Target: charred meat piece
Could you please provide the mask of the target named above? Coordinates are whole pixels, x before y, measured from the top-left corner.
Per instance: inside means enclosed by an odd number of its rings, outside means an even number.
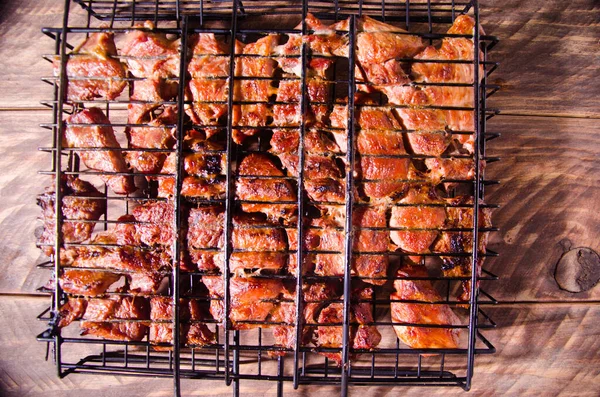
[[[271,313],[275,308],[277,303],[271,301],[278,298],[282,292],[283,285],[281,281],[276,279],[264,279],[233,277],[230,281],[230,296],[231,302],[229,318],[233,323],[233,329],[249,329],[267,325],[261,323],[267,322]],[[207,287],[212,298],[210,310],[215,319],[222,321],[224,308],[223,301],[224,293],[222,276],[203,276],[202,281]],[[248,322],[260,322],[258,324],[246,323]]]
[[[65,327],[69,325],[74,321],[81,319],[84,315],[86,311],[87,304],[87,300],[80,298],[70,298],[66,303],[61,306],[57,315],[59,319],[57,324],[59,328]]]
[[[445,131],[446,125],[446,119],[443,111],[435,109],[423,109],[399,108],[396,111],[402,121],[403,125],[409,132],[406,134],[413,153],[421,155],[438,156],[442,154],[449,146],[452,138],[451,134]]]
[[[373,291],[370,287],[363,289],[355,289],[352,294],[351,315],[350,322],[359,324],[351,326],[350,339],[352,342],[352,347],[356,349],[373,349],[377,347],[381,340],[381,335],[373,323],[372,307],[370,303],[360,301],[372,299]],[[319,325],[316,330],[316,338],[315,343],[317,347],[334,348],[341,348],[343,336],[343,303],[334,302],[327,305],[320,312],[318,318],[318,323],[323,325]],[[342,353],[321,352],[320,354],[325,356],[335,361],[339,367],[342,363]]]
[[[104,294],[109,287],[120,279],[122,275],[101,271],[81,270],[75,269],[65,269],[59,280],[61,288],[67,293],[76,295],[95,296]]]
[[[188,70],[192,77],[189,84],[189,90],[193,102],[191,107],[186,104],[186,112],[195,124],[204,125],[217,125],[220,118],[227,113],[227,104],[211,102],[226,102],[228,98],[229,83],[228,78],[230,70],[228,49],[224,42],[220,41],[211,33],[203,33],[192,36],[192,58],[188,66]]]
[[[126,43],[125,41],[121,53],[127,57],[126,61],[130,71],[135,77],[146,78],[160,78],[177,77],[179,74],[179,42],[169,40],[164,33],[152,32],[156,28],[152,22],[146,21],[143,26],[137,26],[138,30],[133,30],[126,34]],[[138,29],[143,27],[145,30]]]
[[[310,130],[305,132],[304,141],[304,148],[308,154],[305,157],[305,178],[309,179],[324,178],[343,178],[343,172],[335,155],[341,152],[335,142],[329,137],[327,132],[316,130]],[[298,176],[299,159],[297,153],[299,142],[299,138],[298,131],[290,130],[275,130],[271,140],[271,152],[277,155],[289,175],[294,176]],[[326,167],[321,170],[321,166]]]
[[[336,34],[336,26],[326,26],[320,20],[310,13],[308,13],[305,20],[307,29],[314,31],[314,34],[308,34],[304,36],[297,34],[292,34],[288,35],[289,39],[286,43],[275,48],[275,53],[283,57],[277,58],[277,62],[284,72],[298,76],[301,76],[302,61],[300,57],[302,44],[305,41],[311,49],[312,56],[308,62],[308,71],[310,76],[314,75],[325,79],[327,71],[333,64],[335,60],[324,57],[343,56],[348,57],[348,37]],[[301,23],[295,29],[300,30],[303,28]]]
[[[215,334],[208,328],[206,324],[200,323],[194,323],[190,324],[180,324],[180,341],[182,345],[198,347],[204,346],[216,343]],[[153,344],[173,344],[173,325],[166,323],[151,323],[149,331],[149,342]],[[158,347],[154,349],[163,349]]]
[[[146,324],[138,322],[121,322],[115,323],[105,322],[85,321],[81,323],[81,334],[95,336],[104,339],[112,340],[135,341],[141,341],[148,334],[148,327]]]
[[[168,270],[172,267],[171,258],[166,252],[146,250],[136,247],[122,246],[124,247],[106,247],[95,245],[95,246],[77,247],[77,256],[71,264],[71,266],[80,268],[107,269],[119,271],[142,273],[155,273]],[[98,241],[93,240],[98,245]]]
[[[329,135],[329,133],[321,130],[310,129],[305,131],[304,142],[305,150],[310,153],[315,154],[341,153],[340,149],[336,142]],[[270,142],[271,146],[271,152],[277,155],[284,154],[294,154],[296,156],[300,139],[298,130],[282,129],[274,129],[272,138]],[[298,171],[293,171],[286,165],[290,173],[296,175]]]
[[[460,325],[460,320],[448,305],[442,304],[391,302],[391,310],[392,322],[400,324],[419,324],[423,327],[400,325],[394,325],[394,330],[401,341],[412,348],[457,348],[459,342],[460,328],[428,328],[427,325],[442,325],[453,326]],[[409,264],[405,264],[398,270],[397,279],[394,283],[395,292],[390,295],[390,301],[401,301],[405,300],[429,302],[438,302],[442,299],[429,280],[408,280],[404,278],[417,277],[429,277],[425,267]]]
[[[420,37],[416,35],[410,35],[406,31],[394,26],[380,22],[369,17],[360,18],[356,47],[357,58],[361,71],[364,71],[365,79],[377,85],[393,85],[404,84],[409,81],[398,59],[412,57],[422,50],[424,45]]]
[[[428,176],[435,185],[446,179],[461,180],[472,180],[475,176],[475,163],[473,159],[469,158],[425,158],[425,164],[429,170]],[[481,168],[484,168],[485,162],[481,160]]]
[[[126,131],[131,148],[152,149],[166,149],[166,152],[148,151],[132,151],[127,153],[126,158],[133,168],[143,173],[152,174],[160,172],[169,153],[169,149],[173,149],[176,140],[175,138],[177,118],[176,108],[173,106],[167,106],[162,108],[162,112],[156,116],[151,112],[146,113],[143,117],[137,120],[129,120],[129,123],[136,124],[143,124],[143,127],[130,127]]]
[[[133,82],[133,92],[130,97],[130,102],[128,105],[128,124],[135,124],[143,123],[155,118],[163,111],[165,106],[171,106],[174,104],[168,104],[164,102],[173,102],[178,93],[178,86],[177,82],[162,78],[148,78],[141,80],[137,80]]]
[[[232,235],[232,244],[234,249],[242,252],[232,252],[230,272],[236,269],[262,269],[281,270],[287,265],[287,255],[285,252],[288,248],[286,231],[282,228],[276,227],[270,222],[266,222],[254,216],[236,216],[233,221],[234,225],[234,229]]]
[[[355,254],[352,261],[351,270],[352,274],[363,278],[364,282],[376,285],[381,285],[385,283],[384,279],[387,275],[388,259],[386,252],[389,246],[389,236],[386,230],[374,230],[370,228],[385,228],[387,224],[385,209],[380,207],[357,207],[353,214],[355,231],[353,242],[353,250]],[[344,228],[333,220],[324,216],[320,218],[309,219],[306,224],[307,228],[304,233],[304,249],[310,251],[332,251],[334,252],[309,253],[306,257],[304,272],[313,271],[318,275],[327,276],[343,276],[345,271],[343,256],[341,253],[344,249]],[[297,250],[297,234],[295,230],[287,230],[290,250]]]
[[[223,207],[213,206],[195,208],[191,209],[188,220],[188,228],[187,239],[189,247],[198,248],[222,248],[224,243],[224,229],[225,215]]]
[[[121,320],[145,320],[149,319],[149,309],[148,300],[143,297],[130,296],[122,297],[116,296],[111,298],[93,298],[88,300],[87,308],[85,314],[85,319],[92,321]]]
[[[156,321],[167,321],[172,320],[174,309],[172,297],[163,296],[165,297],[153,297],[150,301],[150,319]],[[193,320],[193,321],[206,319],[208,314],[206,310],[202,307],[203,305],[198,299],[188,299],[180,298],[179,311],[180,309],[180,321],[186,321]]]
[[[279,204],[278,201],[289,202],[295,202],[297,198],[296,192],[290,181],[284,178],[283,172],[279,169],[267,155],[253,153],[244,158],[239,165],[238,174],[240,177],[236,185],[236,191],[237,197],[241,200],[248,201],[263,202],[266,204],[258,203],[242,203],[242,210],[249,212],[263,212],[272,222],[277,222],[281,219],[288,224],[295,219],[296,209],[296,204]]]
[[[234,101],[253,102],[248,104],[235,105],[233,109],[233,126],[262,127],[267,126],[267,121],[270,111],[266,103],[274,91],[271,85],[272,81],[264,78],[273,77],[276,69],[276,62],[270,56],[273,52],[278,40],[277,35],[268,35],[250,44],[237,43],[236,53],[242,55],[237,58],[235,68],[236,76],[247,77],[257,77],[262,79],[243,79],[234,85]],[[233,130],[234,143],[242,144],[246,137],[255,135],[260,128],[237,128]],[[259,57],[244,55],[258,55]]]
[[[165,277],[163,274],[157,273],[130,273],[126,275],[129,285],[129,292],[143,294],[153,294],[157,293],[161,289],[161,285]]]
[[[170,202],[166,202],[158,201],[156,202],[148,202],[138,206],[133,209],[132,214],[139,223],[135,225],[136,231],[139,238],[143,243],[149,246],[153,246],[157,245],[164,246],[170,246],[174,240],[174,205]]]
[[[98,32],[93,33],[70,54],[66,65],[67,83],[66,98],[70,101],[88,101],[98,98],[112,100],[118,97],[128,83],[124,80],[126,76],[125,69],[118,59],[114,58],[117,54],[113,33]],[[56,58],[54,62],[54,76],[60,76],[60,59]]]
[[[69,325],[74,321],[84,319],[88,321],[100,322],[110,320],[144,320],[149,319],[148,301],[142,297],[120,297],[116,296],[111,298],[92,298],[90,299],[74,298],[69,299],[60,309],[58,326],[62,328]]]
[[[416,81],[435,83],[474,83],[474,68],[471,63],[416,62],[412,66],[412,72],[416,77]],[[430,45],[414,57],[417,59],[424,60],[472,61],[474,57],[474,47],[472,39],[460,37],[447,37],[442,40],[442,44],[439,50]],[[471,106],[473,102],[473,89],[469,87],[429,86],[424,89],[429,97],[432,104],[450,106]],[[465,15],[457,17],[452,27],[448,30],[448,34],[473,34],[475,22],[472,17]],[[483,65],[480,65],[479,75],[480,79],[484,77]]]
[[[316,202],[345,203],[345,183],[343,179],[325,178],[316,178],[318,179],[306,180],[305,181],[304,187],[310,199]]]
[[[301,83],[299,80],[285,80],[280,81],[276,99],[277,102],[287,102],[284,104],[275,104],[273,107],[274,124],[278,126],[300,126],[302,119],[300,104],[302,96]],[[323,122],[327,112],[327,102],[329,98],[329,83],[325,80],[317,78],[313,78],[306,81],[307,98],[310,104],[307,108],[309,109],[305,119],[305,123]]]
[[[435,206],[435,204],[442,204],[443,200],[439,199],[431,187],[427,185],[412,187],[405,197],[399,202],[401,206],[393,206],[390,221],[390,227],[404,230],[392,230],[390,234],[392,241],[405,251],[415,253],[422,253],[429,252],[429,248],[439,235],[439,231],[434,229],[443,227],[446,221],[446,212],[443,206]]]
[[[406,183],[410,181],[414,174],[414,169],[409,158],[360,157],[360,165],[361,177],[363,181],[363,187],[366,195],[371,198],[377,200],[384,200],[395,196],[406,188]]]
[[[240,251],[231,253],[230,264],[230,271],[235,272],[254,269],[263,270],[282,270],[287,264],[287,255],[283,251],[288,249],[287,238],[284,230],[276,227],[271,223],[252,216],[237,216],[233,219],[234,227],[232,234],[232,244],[234,249]],[[192,262],[196,264],[199,270],[211,271],[218,269],[223,270],[223,252],[210,252],[215,249],[222,250],[224,242],[224,209],[220,207],[201,207],[190,211],[188,234],[188,245],[190,249]]]
[[[95,107],[85,109],[71,116],[66,120],[67,126],[65,133],[66,147],[79,148],[121,149],[117,141],[110,121],[100,109]],[[83,149],[77,152],[86,166],[92,170],[109,173],[124,173],[129,171],[121,151],[115,150],[87,150]],[[136,190],[132,176],[108,175],[102,175],[103,180],[116,194],[129,194]]]
[[[72,175],[63,175],[61,181],[61,188],[63,196],[62,203],[62,213],[64,219],[97,221],[105,211],[106,201],[101,193],[91,184]],[[46,191],[37,197],[37,203],[42,210],[43,229],[37,243],[47,256],[54,254],[54,248],[46,244],[54,244],[55,236],[55,203],[56,197],[53,185],[46,187]],[[90,238],[95,225],[93,222],[78,222],[64,221],[62,225],[62,243],[80,243]],[[90,198],[81,198],[77,196],[88,197]]]

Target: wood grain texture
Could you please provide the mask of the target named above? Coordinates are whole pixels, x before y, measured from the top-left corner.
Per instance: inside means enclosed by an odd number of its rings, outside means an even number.
[[[1,112],[0,135],[4,138],[0,140],[0,181],[0,239],[2,246],[0,253],[0,270],[3,275],[0,279],[0,293],[9,293],[20,292],[31,293],[48,279],[49,273],[36,269],[35,265],[43,260],[43,255],[35,246],[34,229],[42,223],[36,221],[41,212],[36,204],[36,197],[51,180],[48,176],[37,175],[37,171],[50,168],[50,155],[36,151],[38,147],[51,145],[51,132],[40,128],[38,123],[51,121],[51,112]]]
[[[545,305],[510,305],[490,310],[500,327],[485,334],[498,348],[497,355],[477,357],[474,383],[470,395],[537,396],[595,396],[600,378],[600,331],[597,326],[600,319],[600,305],[560,305],[552,307]],[[43,310],[48,300],[37,298],[16,298],[0,297],[0,321],[7,325],[0,335],[0,391],[7,396],[80,396],[84,395],[105,396],[172,396],[172,382],[168,379],[139,379],[128,377],[100,376],[75,374],[59,380],[56,376],[55,367],[49,362],[44,362],[45,344],[34,342],[35,336],[44,329],[44,324],[35,321],[32,314]],[[221,381],[200,381],[182,380],[183,396],[230,396],[232,391]],[[424,390],[420,388],[396,387],[355,387],[351,393],[369,396],[423,396]],[[276,394],[276,384],[269,382],[242,381],[241,395],[271,396]],[[296,392],[287,384],[284,395],[305,396],[329,396],[339,394],[339,388],[331,386],[316,387],[303,386]],[[466,395],[460,388],[426,388],[427,396]],[[81,345],[81,354],[96,353]]]
[[[488,154],[503,158],[500,162],[490,164],[486,173],[487,178],[500,180],[502,185],[488,188],[486,200],[503,206],[495,212],[494,221],[502,230],[494,235],[489,245],[491,249],[501,253],[501,257],[489,260],[487,267],[501,277],[500,281],[490,282],[488,290],[500,301],[543,300],[567,300],[600,299],[600,287],[595,287],[585,292],[571,293],[560,289],[554,279],[555,266],[564,252],[560,240],[569,239],[574,247],[587,247],[600,252],[600,128],[595,120],[534,117],[505,117],[492,118],[488,130],[502,133],[502,137],[490,142]]]
[[[26,0],[0,1],[0,63],[4,77],[0,81],[0,108],[23,108],[40,107],[40,101],[52,98],[53,88],[39,79],[53,75],[51,64],[42,58],[43,54],[54,54],[54,41],[46,36],[41,31],[42,27],[62,27],[64,1],[56,0],[48,1]],[[73,22],[80,22],[85,21],[83,10],[74,6],[72,16]]]
[[[491,99],[490,104],[507,113],[600,116],[600,100],[597,94],[600,90],[599,68],[600,56],[600,3],[593,0],[574,0],[570,1],[554,0],[535,1],[521,0],[498,1],[494,0],[480,0],[480,20],[486,32],[500,37],[500,44],[490,52],[492,60],[501,62],[501,67],[492,75],[491,82],[499,82],[504,88]]]

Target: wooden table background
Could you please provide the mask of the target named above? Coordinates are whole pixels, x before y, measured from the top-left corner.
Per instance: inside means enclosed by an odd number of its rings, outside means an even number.
[[[489,269],[502,277],[487,288],[501,303],[488,310],[499,326],[485,335],[498,347],[497,355],[477,357],[472,395],[547,396],[600,396],[600,286],[579,294],[560,290],[553,277],[554,269],[564,250],[560,242],[567,238],[573,247],[587,247],[600,252],[600,4],[593,0],[481,0],[481,16],[486,32],[502,39],[491,55],[502,64],[492,78],[503,87],[489,103],[503,112],[490,122],[489,131],[502,133],[502,138],[491,142],[489,154],[504,159],[488,167],[488,177],[501,180],[502,185],[488,189],[488,201],[502,204],[493,219],[501,229],[489,246],[503,255],[489,262]],[[39,105],[40,100],[52,96],[49,88],[38,79],[52,72],[40,55],[52,51],[52,42],[40,33],[41,26],[61,26],[63,0],[7,0],[0,2],[0,155],[0,328],[0,395],[54,396],[112,396],[121,395],[168,396],[173,392],[169,380],[103,376],[73,375],[58,380],[53,364],[43,361],[46,346],[33,339],[45,326],[34,319],[49,301],[34,291],[48,275],[34,267],[43,259],[32,243],[38,212],[34,196],[43,189],[46,180],[35,171],[47,167],[45,155],[35,153],[40,143],[50,143],[50,135],[37,124],[51,120],[50,112]],[[463,395],[462,390],[371,387],[360,391],[370,395]],[[182,382],[186,395],[230,395],[231,391],[220,381]],[[276,384],[247,382],[242,382],[242,394],[274,395]],[[294,390],[286,384],[286,394],[336,395],[336,387]]]

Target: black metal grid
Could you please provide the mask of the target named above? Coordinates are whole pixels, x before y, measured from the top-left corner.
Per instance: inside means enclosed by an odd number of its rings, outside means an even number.
[[[349,384],[393,384],[459,386],[469,390],[472,381],[475,353],[493,353],[496,349],[479,331],[496,325],[479,306],[496,303],[494,299],[481,288],[472,288],[469,304],[469,324],[447,327],[469,329],[468,347],[459,349],[411,349],[402,347],[395,337],[395,346],[371,351],[356,351],[347,344],[351,324],[349,314],[351,281],[350,260],[352,253],[352,211],[355,204],[352,198],[353,166],[348,166],[346,176],[346,224],[344,292],[344,323],[344,348],[318,349],[302,346],[298,337],[293,352],[293,371],[285,370],[289,357],[280,357],[274,362],[265,363],[264,352],[290,350],[265,342],[261,327],[248,340],[246,332],[232,330],[229,321],[224,321],[221,331],[215,326],[218,343],[212,346],[182,348],[179,342],[179,297],[184,295],[180,289],[184,281],[193,286],[203,275],[199,272],[182,272],[177,265],[173,266],[168,292],[174,298],[173,343],[169,351],[155,351],[150,342],[124,342],[65,336],[55,327],[53,315],[67,297],[57,283],[50,308],[38,317],[52,326],[37,338],[53,346],[53,356],[60,377],[73,373],[88,373],[172,377],[176,394],[180,394],[180,378],[223,379],[234,386],[234,394],[238,395],[241,379],[277,381],[279,394],[283,393],[283,382],[293,382],[294,387],[309,383],[340,384],[342,395],[346,395]],[[449,24],[461,13],[472,13],[478,27],[479,15],[477,1],[419,2],[334,1],[266,2],[246,0],[220,1],[66,0],[63,27],[43,29],[44,33],[55,40],[55,56],[46,56],[49,61],[60,55],[62,71],[61,77],[43,79],[54,86],[54,100],[42,102],[53,110],[53,122],[41,126],[53,132],[52,147],[40,149],[52,154],[51,171],[42,172],[56,177],[56,203],[62,202],[60,183],[61,174],[99,174],[80,170],[76,150],[62,148],[63,115],[71,113],[75,107],[65,103],[66,78],[64,73],[69,49],[73,48],[69,37],[99,31],[126,32],[137,22],[152,20],[158,25],[157,31],[173,34],[181,39],[181,53],[185,53],[187,36],[192,33],[211,32],[230,38],[230,76],[234,76],[234,37],[275,32],[307,34],[308,29],[304,18],[309,11],[324,20],[335,21],[350,17],[350,52],[346,83],[349,98],[348,117],[354,121],[354,91],[354,44],[356,16],[368,15],[385,21],[402,22],[409,31],[414,23],[425,23],[428,31],[418,35],[431,41],[445,38],[447,34],[434,32],[435,24]],[[482,35],[476,30],[473,36],[474,46],[483,50],[483,59],[479,59],[479,51],[475,51],[474,64],[484,64],[485,75],[480,83],[476,66],[473,87],[475,100],[473,108],[451,108],[475,112],[475,132],[475,180],[452,181],[473,186],[474,203],[473,254],[454,254],[472,257],[472,265],[478,261],[478,233],[497,230],[477,228],[478,209],[482,207],[495,208],[494,204],[480,204],[486,186],[498,183],[485,179],[479,161],[481,155],[489,164],[498,159],[486,156],[486,142],[499,135],[486,132],[486,121],[498,112],[486,108],[486,99],[499,88],[486,81],[498,64],[487,60],[488,51],[498,42],[495,37]],[[232,213],[235,205],[233,159],[240,155],[240,150],[232,141],[232,106],[239,103],[233,100],[233,77],[229,82],[227,137],[226,200],[225,245],[225,311],[229,309],[229,258],[234,249],[231,245]],[[174,227],[178,231],[181,223],[182,142],[186,129],[184,99],[186,56],[181,56],[179,82],[177,136],[177,162]],[[275,14],[297,15],[303,21],[301,30],[240,28],[245,21]],[[298,185],[302,187],[304,152],[303,134],[305,110],[307,106],[306,67],[307,49],[305,44],[301,50],[302,67],[302,87]],[[61,206],[57,205],[55,255],[52,262],[43,263],[40,267],[53,269],[55,275],[60,274],[61,224]],[[71,346],[76,357],[80,344],[101,346],[101,351],[76,360],[64,358],[63,350]],[[68,20],[75,2],[88,11],[87,25],[73,27]],[[344,364],[340,369],[322,357],[315,362],[315,351],[341,351]],[[438,303],[462,304],[449,298],[452,285],[466,278],[428,277],[446,286],[446,298]],[[106,199],[124,203],[127,212],[130,202],[159,200],[151,197],[129,197],[109,196],[105,189]],[[290,277],[296,281],[296,310],[299,315],[302,307],[302,281],[311,277]],[[455,357],[466,358],[466,372],[463,376],[448,368]],[[483,276],[477,276],[476,266],[472,266],[471,285],[477,285],[477,281],[496,280],[496,276],[483,269]],[[104,104],[107,115],[125,101],[109,101],[95,100],[94,105]],[[302,274],[304,250],[289,251],[298,257],[298,274]],[[300,215],[306,201],[302,189],[298,189],[298,211]],[[426,368],[427,354],[436,353],[440,362]],[[177,264],[182,247],[180,241],[175,241],[173,263]],[[229,28],[207,28],[209,21],[228,22]],[[353,142],[355,123],[348,123],[348,142]],[[353,164],[355,149],[346,151],[346,164]],[[298,216],[298,241],[302,241],[303,217]],[[389,303],[389,299],[379,299],[374,295],[373,306]],[[256,357],[256,363],[240,364],[249,354]],[[356,362],[349,359],[351,353],[362,353],[362,358]],[[374,324],[391,328],[392,322],[375,320]],[[297,336],[302,326],[302,316],[296,315]],[[105,230],[112,222],[105,213],[103,224]],[[482,256],[492,257],[498,254],[488,249]],[[94,27],[93,20],[103,21],[105,25]],[[404,256],[408,253],[390,252],[390,256]],[[440,254],[420,254],[421,258]],[[63,165],[63,156],[68,159],[67,166]],[[443,61],[449,63],[467,61]]]

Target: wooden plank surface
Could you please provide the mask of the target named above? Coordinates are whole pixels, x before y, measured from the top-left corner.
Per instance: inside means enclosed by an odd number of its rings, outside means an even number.
[[[40,107],[40,100],[52,98],[52,87],[39,79],[52,75],[52,66],[45,60],[41,58],[42,54],[54,54],[54,41],[42,34],[41,29],[48,26],[55,27],[62,27],[62,20],[64,1],[56,0],[48,1],[26,0],[0,2],[0,63],[3,73],[3,77],[0,81],[0,108],[23,108]],[[74,21],[83,21],[83,11],[76,7],[73,13]]]
[[[40,129],[39,122],[51,122],[51,112],[17,112],[12,112],[1,112],[0,135],[4,139],[0,139],[0,221],[0,239],[2,246],[0,253],[0,268],[3,275],[0,279],[0,293],[11,293],[18,292],[31,293],[47,280],[48,274],[34,267],[43,260],[40,250],[35,247],[34,230],[42,223],[35,221],[40,215],[40,209],[36,204],[36,197],[51,180],[48,176],[37,175],[37,171],[50,168],[50,156],[37,151],[38,146],[51,146],[51,131]]]
[[[492,75],[492,82],[499,82],[504,88],[490,101],[490,105],[499,107],[503,112],[517,114],[539,114],[591,116],[600,117],[600,80],[598,76],[598,66],[600,62],[600,47],[597,42],[600,35],[600,2],[592,0],[546,0],[542,1],[520,0],[499,1],[495,0],[480,0],[480,19],[486,33],[498,36],[502,41],[491,51],[491,58],[502,63],[499,70]]]
[[[487,267],[502,278],[498,281],[488,283],[489,289],[498,300],[505,301],[577,300],[600,300],[600,286],[586,292],[570,293],[559,289],[554,279],[554,270],[563,252],[560,242],[564,239],[570,240],[573,247],[589,247],[600,253],[600,128],[596,120],[563,118],[498,116],[489,122],[490,132],[500,132],[503,136],[490,142],[488,155],[502,157],[500,162],[490,164],[486,173],[487,178],[501,180],[501,186],[487,188],[486,200],[503,206],[495,212],[493,220],[502,230],[494,235],[488,247],[501,253],[500,257],[489,260]]]
[[[475,377],[471,395],[536,396],[596,396],[600,379],[600,329],[596,326],[600,320],[600,305],[562,305],[553,306],[543,305],[508,305],[490,309],[499,327],[485,333],[498,348],[498,353],[492,356],[477,356]],[[7,396],[81,396],[85,395],[104,396],[172,396],[171,379],[140,379],[128,377],[101,376],[72,374],[63,379],[56,378],[55,367],[49,362],[44,362],[45,344],[34,342],[35,336],[44,329],[44,324],[35,321],[31,314],[42,310],[47,302],[39,298],[16,298],[0,297],[0,322],[12,324],[0,334],[0,390]],[[232,391],[222,381],[184,380],[182,385],[185,396],[230,396]],[[379,387],[356,387],[352,395],[382,396],[386,395],[423,396],[423,388]],[[276,384],[269,382],[242,381],[241,395],[276,395]],[[307,395],[309,389],[311,396],[329,396],[339,394],[339,388],[331,386],[312,388],[303,385],[297,392],[286,384],[284,394],[298,396]],[[461,388],[428,388],[424,391],[430,396],[465,395]],[[87,346],[82,346],[82,352],[86,352]]]
[[[542,1],[512,0],[506,1],[482,0],[480,6],[482,23],[487,33],[499,36],[502,41],[491,53],[492,59],[501,62],[501,68],[493,74],[492,82],[499,82],[504,88],[491,101],[491,106],[497,106],[507,113],[569,115],[600,117],[600,81],[597,77],[597,67],[600,57],[598,42],[600,35],[600,5],[595,0],[582,0],[564,1],[558,0]],[[25,107],[39,107],[39,100],[50,98],[51,88],[40,81],[39,77],[51,75],[52,71],[48,63],[41,59],[41,54],[53,52],[53,42],[41,34],[40,29],[45,26],[58,27],[62,26],[62,13],[63,1],[12,0],[0,2],[0,20],[9,22],[0,24],[0,61],[4,73],[0,83],[0,108]],[[74,6],[70,17],[74,24],[84,24],[83,12],[79,6]]]

